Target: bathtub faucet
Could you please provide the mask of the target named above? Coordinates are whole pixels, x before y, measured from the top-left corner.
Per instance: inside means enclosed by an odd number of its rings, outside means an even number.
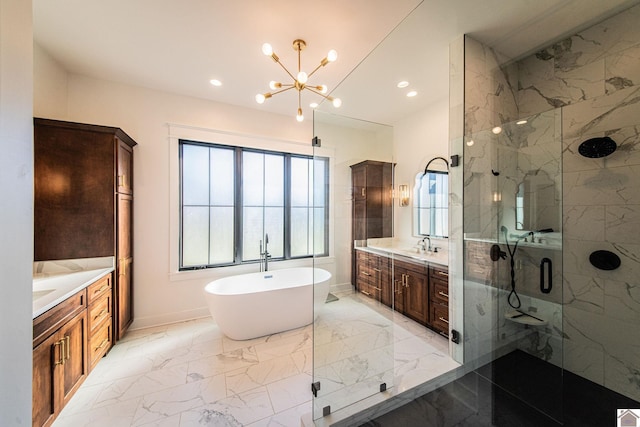
[[[265,234],[264,248],[264,252],[263,250],[262,239],[260,242],[260,271],[268,271],[268,261],[271,256],[268,251],[268,245],[269,241],[268,234]],[[264,268],[263,265],[263,261],[264,263]]]

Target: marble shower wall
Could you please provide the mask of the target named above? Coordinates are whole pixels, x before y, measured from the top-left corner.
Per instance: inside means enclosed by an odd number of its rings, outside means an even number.
[[[640,254],[640,25],[640,6],[635,6],[586,30],[542,50],[519,63],[520,77],[518,85],[520,111],[529,113],[549,105],[562,106],[563,159],[564,299],[564,365],[566,369],[640,402]],[[619,146],[614,153],[602,159],[589,159],[578,154],[577,148],[585,139],[609,135]],[[612,251],[622,259],[621,267],[610,272],[596,269],[588,261],[590,253],[601,249]]]
[[[640,207],[640,25],[640,6],[635,6],[623,12],[507,66],[498,67],[503,62],[500,56],[470,38],[465,38],[465,143],[473,135],[473,146],[465,146],[464,232],[488,242],[496,238],[497,220],[510,221],[509,214],[482,198],[500,190],[485,172],[501,158],[495,144],[475,137],[498,124],[531,117],[550,111],[562,116],[556,123],[562,127],[562,218],[558,228],[562,230],[562,254],[558,262],[562,267],[562,289],[560,298],[563,304],[560,321],[555,312],[553,328],[564,338],[560,344],[550,339],[552,346],[558,345],[566,369],[636,400],[640,400]],[[582,141],[596,136],[611,136],[618,144],[617,151],[604,159],[591,159],[580,156],[576,150]],[[603,271],[592,267],[588,260],[590,252],[603,248],[616,253],[622,260],[622,267],[612,271]],[[498,292],[487,292],[492,296],[483,302],[482,316],[492,316],[500,312],[501,297]],[[528,148],[520,144],[516,149],[516,165],[521,164],[521,156]],[[499,289],[504,287],[504,279],[494,274],[495,280]],[[525,251],[524,255],[535,259],[535,252]],[[527,298],[536,296],[526,291]],[[503,193],[502,204],[507,202]]]
[[[547,111],[527,117],[526,123],[518,123],[517,94],[518,69],[517,64],[501,67],[504,58],[471,38],[465,37],[465,77],[464,196],[464,213],[465,263],[464,267],[465,329],[465,362],[483,363],[515,348],[519,348],[558,365],[562,364],[561,307],[562,296],[561,281],[562,254],[547,236],[545,244],[520,244],[514,256],[517,260],[516,277],[517,291],[522,302],[521,309],[548,320],[547,325],[531,328],[506,319],[505,315],[513,310],[507,303],[510,287],[509,259],[492,262],[489,257],[490,247],[497,242],[506,254],[505,236],[499,227],[504,224],[508,229],[507,236],[514,251],[515,235],[533,229],[550,228],[559,231],[561,219],[560,205],[561,191],[560,160],[560,114],[555,111]],[[542,220],[527,225],[526,230],[516,228],[516,195],[519,185],[527,180],[535,188],[545,180],[549,197],[538,203],[532,218]],[[539,264],[543,257],[552,257],[555,288],[550,295],[539,292]]]

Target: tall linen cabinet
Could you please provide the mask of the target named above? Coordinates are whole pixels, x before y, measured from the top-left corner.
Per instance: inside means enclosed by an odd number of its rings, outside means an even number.
[[[115,257],[115,268],[113,290],[113,325],[114,341],[121,338],[133,321],[133,148],[137,143],[120,128],[34,118],[34,261],[46,261],[85,258]]]

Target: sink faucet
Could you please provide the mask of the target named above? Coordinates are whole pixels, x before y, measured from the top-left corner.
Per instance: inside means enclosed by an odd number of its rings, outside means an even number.
[[[263,250],[262,239],[260,242],[260,271],[264,272],[268,271],[268,261],[271,256],[268,252],[268,245],[269,241],[268,234],[265,234],[264,248],[264,252]],[[263,265],[263,261],[264,263],[264,268]]]
[[[429,236],[424,236],[420,241],[419,243],[423,251],[430,252],[432,251],[431,241]],[[428,247],[426,244],[425,240],[429,241],[428,242]]]

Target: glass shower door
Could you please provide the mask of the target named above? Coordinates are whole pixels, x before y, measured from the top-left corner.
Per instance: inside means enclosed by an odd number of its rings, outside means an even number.
[[[465,363],[475,367],[481,381],[486,381],[556,420],[562,419],[562,368],[563,364],[562,307],[562,156],[560,108],[465,136],[464,159],[464,297]]]
[[[314,159],[329,159],[329,172],[325,184],[329,186],[330,199],[326,217],[314,217],[313,221],[317,228],[329,227],[329,256],[316,255],[313,260],[317,276],[313,283],[318,288],[319,269],[331,272],[331,294],[314,292],[313,357],[313,419],[317,420],[393,387],[394,369],[392,306],[388,301],[376,298],[368,292],[354,290],[355,266],[353,262],[355,252],[354,245],[367,244],[361,241],[354,242],[352,231],[357,225],[352,222],[355,199],[352,189],[352,165],[368,160],[392,163],[392,128],[386,126],[343,117],[315,110],[314,115],[314,133],[321,141],[319,146],[314,146]],[[391,275],[382,271],[385,267],[378,265],[371,267],[371,288],[390,288]],[[392,182],[388,189],[390,198]]]

